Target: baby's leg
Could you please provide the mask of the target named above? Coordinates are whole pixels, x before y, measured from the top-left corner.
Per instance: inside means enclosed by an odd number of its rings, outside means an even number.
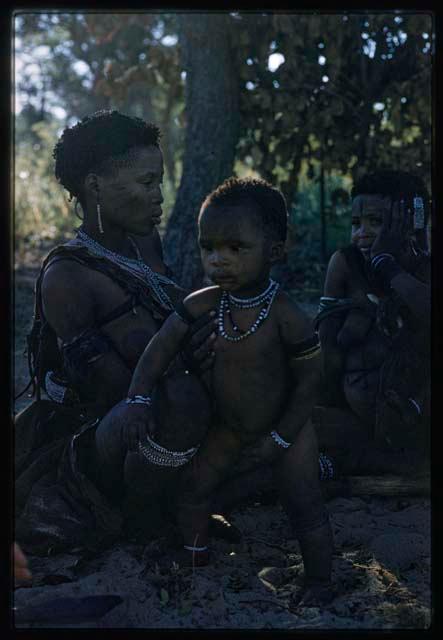
[[[184,546],[193,549],[200,549],[206,547],[208,536],[208,524],[212,498],[215,490],[224,479],[229,469],[237,460],[241,452],[242,446],[239,439],[230,431],[222,429],[214,429],[209,432],[196,455],[184,469],[179,481],[181,486],[181,491],[178,503],[177,519],[183,538]]]
[[[317,439],[312,423],[309,421],[300,432],[292,446],[284,452],[274,470],[281,501],[299,542],[304,565],[305,577],[305,595],[328,591],[331,575],[331,570],[333,543],[328,513],[325,507],[319,480],[318,453]]]

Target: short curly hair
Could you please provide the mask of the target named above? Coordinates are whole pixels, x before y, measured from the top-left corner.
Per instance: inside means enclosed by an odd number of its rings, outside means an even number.
[[[418,176],[405,171],[388,169],[379,169],[360,178],[353,187],[351,191],[351,197],[354,198],[360,195],[374,195],[389,196],[393,200],[404,199],[406,206],[413,211],[413,200],[417,195],[423,199],[424,211],[424,219],[425,229],[416,231],[416,237],[420,248],[427,250],[427,242],[426,227],[428,222],[430,211],[430,197],[424,181]]]
[[[71,127],[65,128],[53,151],[53,157],[55,161],[55,175],[58,180],[70,194],[70,198],[76,197],[82,202],[83,196],[83,185],[85,177],[92,171],[105,175],[113,174],[121,167],[130,165],[135,155],[134,151],[137,147],[154,145],[159,148],[160,130],[155,124],[146,122],[139,118],[127,116],[115,110],[100,110],[86,117]]]
[[[206,197],[201,208],[201,214],[208,206],[215,206],[219,207],[244,205],[252,209],[262,224],[265,232],[272,239],[285,242],[286,238],[288,213],[285,198],[279,190],[263,179],[251,178],[239,178],[231,177],[226,180]]]
[[[351,197],[354,198],[360,195],[377,195],[388,196],[395,200],[404,199],[406,204],[412,208],[413,199],[416,195],[422,198],[424,202],[425,220],[426,222],[429,212],[429,195],[423,180],[419,177],[408,172],[397,170],[385,169],[381,169],[365,175],[358,180],[351,190]]]

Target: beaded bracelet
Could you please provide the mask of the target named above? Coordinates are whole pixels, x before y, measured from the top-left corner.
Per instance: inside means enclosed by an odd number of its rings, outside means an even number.
[[[381,253],[373,257],[370,264],[372,272],[379,278],[384,287],[388,289],[390,288],[390,284],[393,278],[398,274],[402,272],[402,268],[398,264],[392,254],[386,253]]]
[[[152,406],[151,405],[152,400],[150,396],[135,395],[135,396],[126,398],[126,404],[143,404],[148,406]]]
[[[270,432],[271,436],[278,445],[286,449],[290,447],[292,443],[285,441],[275,430]]]

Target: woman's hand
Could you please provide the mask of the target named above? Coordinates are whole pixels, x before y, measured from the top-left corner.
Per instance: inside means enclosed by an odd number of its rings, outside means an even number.
[[[182,355],[186,365],[193,372],[200,373],[212,367],[214,360],[214,353],[213,348],[217,333],[218,322],[216,318],[217,314],[215,309],[201,316],[190,325],[186,343],[182,350]]]
[[[125,415],[123,417],[124,421],[123,432],[123,439],[129,451],[137,451],[139,442],[143,442],[148,434],[154,438],[157,428],[154,419],[151,406],[144,404],[138,404],[128,403],[126,407]]]
[[[390,253],[398,262],[404,256],[408,245],[408,236],[411,227],[410,222],[410,214],[407,212],[404,200],[399,201],[401,202],[396,201],[392,203],[389,213],[386,213],[383,218],[383,222],[379,232],[371,247],[370,254],[371,258],[381,253]]]
[[[13,546],[14,575],[15,581],[28,581],[32,579],[32,575],[28,567],[28,562],[24,554],[18,544],[14,541]]]

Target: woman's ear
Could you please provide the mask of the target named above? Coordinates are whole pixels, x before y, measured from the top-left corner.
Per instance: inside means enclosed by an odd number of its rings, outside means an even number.
[[[97,175],[93,173],[89,173],[85,178],[84,184],[85,186],[85,191],[97,195],[99,191],[98,179]]]
[[[273,241],[270,248],[270,257],[271,263],[274,263],[280,261],[283,257],[284,253],[284,249],[285,243],[282,241]]]

